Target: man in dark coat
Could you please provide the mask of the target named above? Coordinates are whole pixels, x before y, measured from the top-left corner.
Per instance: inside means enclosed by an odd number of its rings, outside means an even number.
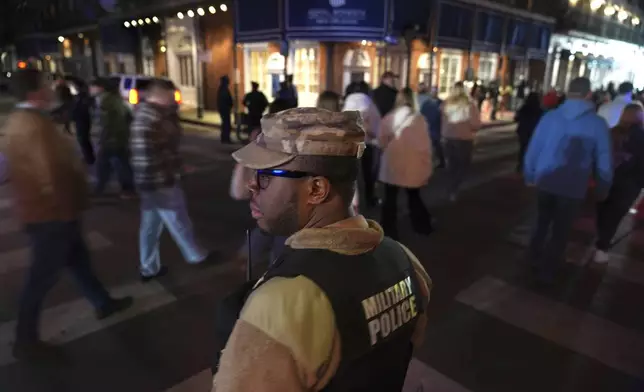
[[[218,91],[217,102],[218,109],[221,119],[221,142],[227,144],[231,143],[230,135],[232,126],[231,121],[231,114],[233,107],[233,99],[229,89],[230,81],[229,76],[222,76],[221,79]]]
[[[248,110],[248,125],[252,130],[261,126],[260,121],[264,112],[268,106],[269,103],[266,97],[259,89],[259,84],[256,82],[251,82],[252,91],[247,94],[244,98],[244,106],[246,106]]]
[[[385,117],[394,107],[398,91],[395,86],[395,81],[397,77],[393,72],[387,71],[382,76],[380,86],[373,91],[373,100],[377,107],[382,117]]]

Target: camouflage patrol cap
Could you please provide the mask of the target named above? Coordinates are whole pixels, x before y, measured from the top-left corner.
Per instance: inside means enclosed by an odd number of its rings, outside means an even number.
[[[264,116],[261,121],[262,131],[256,140],[232,154],[234,159],[242,165],[252,169],[266,169],[276,167],[287,163],[299,156],[340,156],[360,158],[365,148],[365,134],[361,116],[358,111],[332,112],[324,109],[310,108],[296,108]]]

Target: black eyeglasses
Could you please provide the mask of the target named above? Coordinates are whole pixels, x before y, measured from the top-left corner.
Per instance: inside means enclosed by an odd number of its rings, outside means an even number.
[[[260,169],[256,171],[256,179],[259,189],[264,190],[269,186],[270,180],[273,177],[279,177],[293,179],[300,179],[302,178],[316,176],[316,175],[311,173],[299,171],[292,171],[280,169]]]

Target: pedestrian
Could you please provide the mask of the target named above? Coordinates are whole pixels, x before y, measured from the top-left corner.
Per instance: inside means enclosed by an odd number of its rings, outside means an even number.
[[[611,242],[617,230],[622,219],[626,216],[638,197],[644,185],[644,110],[641,103],[633,102],[626,106],[617,127],[610,130],[613,141],[614,178],[608,197],[605,201],[598,203],[597,212],[597,235],[596,250],[594,258],[595,262],[604,263],[610,261],[608,251],[611,246]]]
[[[338,112],[341,111],[340,102],[340,96],[336,93],[332,91],[326,90],[319,95],[316,107],[334,112]]]
[[[421,264],[409,250],[384,235],[378,224],[361,216],[350,216],[349,211],[365,136],[357,112],[336,113],[314,108],[298,108],[263,117],[262,135],[255,142],[232,154],[239,163],[256,170],[256,179],[250,183],[252,215],[262,229],[275,235],[288,236],[286,249],[280,258],[254,286],[248,298],[227,309],[232,317],[219,318],[219,323],[228,322],[231,333],[220,358],[212,389],[217,392],[322,390],[328,388],[351,391],[401,391],[413,350],[424,334],[431,281]],[[223,332],[228,329],[220,324],[217,330]]]
[[[364,183],[364,199],[368,208],[372,208],[378,205],[378,199],[376,195],[376,184],[380,159],[380,151],[378,147],[378,136],[380,129],[381,121],[381,117],[377,107],[370,97],[370,88],[366,82],[355,82],[349,85],[343,108],[343,111],[359,111],[361,114],[366,135],[365,142],[365,149],[361,161],[361,170]]]
[[[378,139],[379,145],[383,152],[378,178],[385,186],[385,194],[382,209],[382,225],[386,234],[393,239],[399,239],[397,227],[398,195],[402,189],[406,191],[409,209],[409,215],[414,231],[423,235],[429,235],[432,231],[432,218],[421,198],[420,189],[426,185],[433,171],[431,142],[427,123],[422,115],[416,110],[412,89],[404,88],[399,92],[395,109],[383,119],[382,126]]]
[[[118,91],[118,86],[106,79],[99,78],[93,81],[90,86],[91,95],[96,99],[94,125],[98,130],[99,137],[96,161],[96,172],[97,180],[95,190],[95,196],[103,195],[114,168],[121,186],[121,199],[132,199],[136,197],[132,177],[132,168],[130,162],[129,145],[131,114],[130,110],[125,104]]]
[[[252,91],[245,95],[243,102],[248,111],[248,125],[251,131],[261,127],[261,118],[269,105],[269,103],[266,97],[259,89],[259,84],[256,82],[251,82]]]
[[[613,128],[618,125],[620,118],[625,107],[633,101],[633,84],[630,82],[624,82],[618,86],[618,95],[610,102],[603,104],[599,109],[598,114],[606,120],[609,128]]]
[[[517,173],[522,173],[525,154],[531,138],[543,114],[543,110],[541,106],[541,99],[539,94],[535,92],[529,94],[524,103],[515,115],[515,120],[518,124],[516,129],[519,145],[519,150],[517,168]]]
[[[529,145],[524,164],[524,176],[527,184],[536,186],[538,192],[537,211],[537,218],[529,250],[529,260],[538,273],[538,279],[544,283],[552,283],[558,269],[564,261],[564,254],[573,222],[580,209],[588,189],[588,180],[594,173],[596,185],[595,190],[600,201],[605,199],[611,186],[613,175],[613,167],[610,136],[606,121],[595,113],[592,95],[590,79],[581,77],[573,80],[570,84],[566,101],[558,108],[546,113],[538,125]]]
[[[59,279],[63,269],[68,268],[85,296],[95,308],[97,319],[104,319],[131,306],[132,297],[113,299],[95,275],[91,265],[89,252],[82,233],[81,215],[88,204],[86,173],[70,139],[56,130],[56,126],[48,112],[52,99],[52,92],[43,73],[35,69],[26,69],[15,72],[12,78],[13,88],[19,103],[6,121],[4,132],[7,138],[6,153],[9,165],[14,206],[31,244],[32,258],[20,304],[13,355],[18,359],[37,360],[55,359],[58,350],[41,340],[39,334],[39,320],[44,298]]]
[[[441,133],[444,140],[444,151],[447,162],[449,175],[448,194],[450,201],[455,202],[463,182],[471,166],[475,136],[481,126],[480,114],[476,105],[467,94],[463,82],[457,82],[451,92],[448,98],[444,101],[441,109],[442,113],[442,129]]]
[[[221,77],[217,95],[217,106],[221,121],[221,134],[220,139],[222,144],[228,144],[232,143],[230,138],[232,126],[231,113],[234,106],[233,99],[229,89],[230,81],[229,76],[225,75]]]
[[[73,106],[73,97],[71,90],[67,84],[66,80],[62,77],[56,84],[54,88],[56,97],[55,103],[56,107],[52,112],[52,116],[58,123],[62,124],[65,130],[69,134],[71,134],[71,121]]]
[[[418,87],[417,100],[416,98],[417,103],[416,107],[421,108],[422,108],[424,104],[431,96],[430,88],[424,83],[420,82]]]
[[[192,223],[188,213],[183,190],[181,184],[181,159],[179,153],[179,148],[182,131],[174,97],[174,87],[170,81],[154,79],[146,91],[146,100],[139,105],[134,115],[131,144],[134,178],[141,197],[140,252],[140,274],[143,282],[163,276],[168,272],[167,268],[161,266],[159,248],[160,236],[165,226],[171,234],[188,264],[199,264],[207,261],[209,253],[195,241]]]
[[[285,80],[280,83],[280,88],[278,92],[278,98],[285,100],[288,104],[289,108],[294,108],[298,107],[299,103],[299,99],[297,89],[293,83],[293,75],[287,75]]]
[[[443,101],[439,99],[437,89],[434,88],[428,99],[420,107],[420,111],[428,125],[434,155],[438,161],[437,168],[441,169],[446,167],[443,147],[441,129],[442,131],[442,121],[441,106]]]
[[[80,148],[86,164],[92,166],[95,162],[95,157],[94,150],[91,139],[91,128],[92,120],[91,115],[92,99],[89,93],[88,86],[84,83],[80,83],[78,86],[78,93],[75,98],[73,107],[72,116],[75,126],[77,142]]]
[[[396,87],[396,81],[398,77],[393,72],[387,71],[382,76],[380,86],[374,89],[372,96],[373,96],[373,100],[381,116],[385,116],[394,109],[395,104],[398,91]]]
[[[340,95],[332,91],[327,90],[321,93],[318,99],[316,108],[321,109],[328,110],[334,112],[340,112],[342,107],[341,103],[341,99]],[[365,194],[364,189],[365,187],[364,182],[357,181],[355,194],[352,202],[351,207],[352,213],[357,215],[359,210],[360,205],[365,203],[361,203],[360,196]]]

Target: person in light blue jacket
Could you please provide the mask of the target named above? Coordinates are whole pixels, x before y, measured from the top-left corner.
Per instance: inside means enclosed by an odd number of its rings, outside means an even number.
[[[605,120],[596,114],[594,106],[590,99],[592,95],[590,81],[586,78],[576,78],[570,84],[567,100],[558,108],[547,113],[538,124],[525,156],[524,175],[527,184],[536,186],[538,193],[538,215],[530,246],[529,258],[533,266],[537,269],[539,281],[550,284],[563,260],[570,230],[587,192],[589,180],[594,173],[598,198],[602,200],[606,198],[610,189],[613,176],[612,149],[609,129]]]

